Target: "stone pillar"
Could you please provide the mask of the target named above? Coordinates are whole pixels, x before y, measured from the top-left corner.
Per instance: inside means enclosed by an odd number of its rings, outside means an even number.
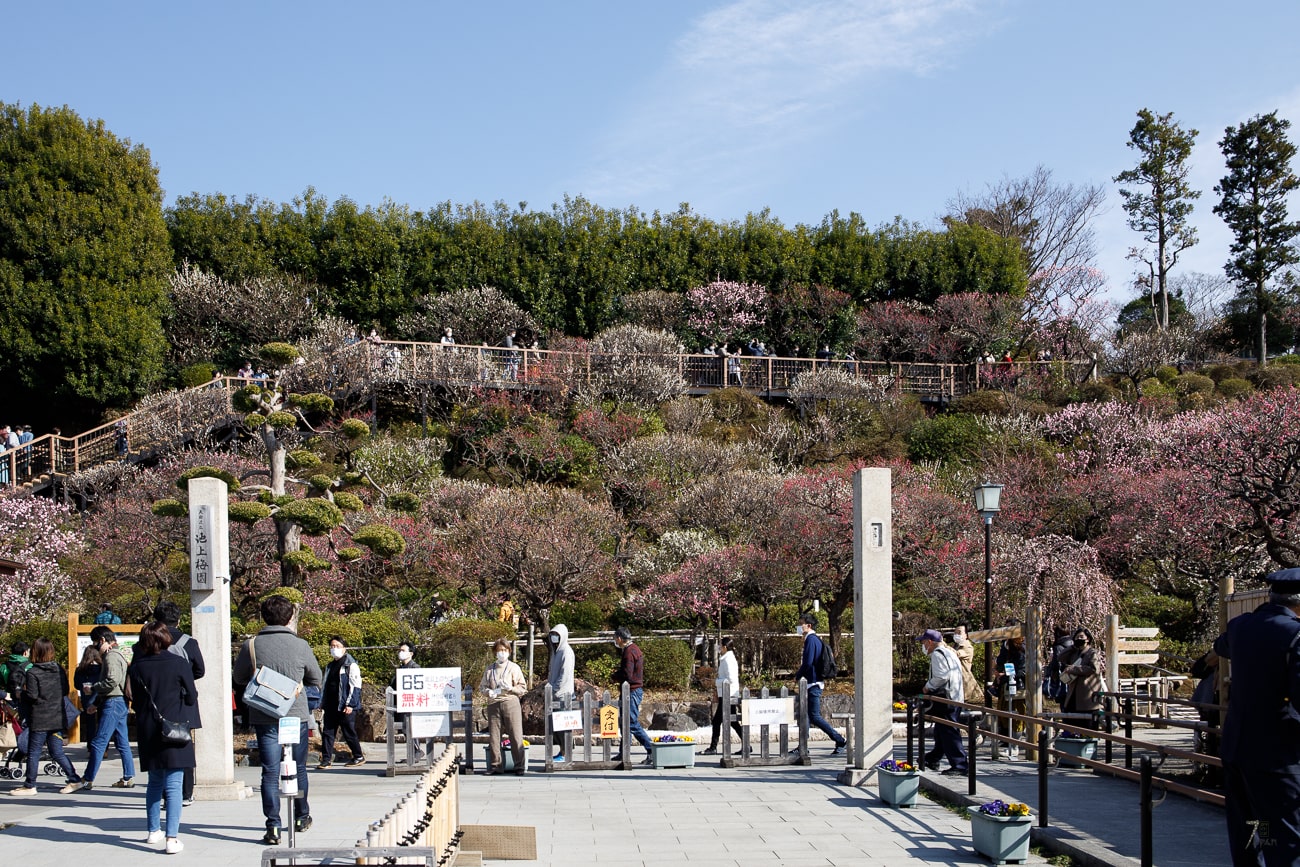
[[[196,757],[195,796],[196,800],[233,800],[246,798],[252,790],[235,780],[233,754],[234,740],[231,686],[232,668],[230,628],[230,585],[227,484],[217,478],[194,478],[189,481],[190,555],[192,619],[191,634],[202,650],[206,666],[205,677],[198,682],[198,701],[203,727],[194,733]]]
[[[854,661],[855,681],[854,712],[857,741],[853,746],[852,766],[841,773],[840,782],[859,786],[872,775],[878,762],[891,756],[893,748],[892,705],[893,685],[892,518],[892,472],[887,468],[865,468],[855,473],[853,481],[854,523]]]

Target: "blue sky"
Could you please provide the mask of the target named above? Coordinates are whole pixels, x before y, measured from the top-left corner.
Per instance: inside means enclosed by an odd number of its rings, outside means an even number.
[[[195,190],[288,201],[311,185],[326,196],[376,205],[387,198],[422,210],[440,202],[498,201],[545,209],[568,193],[608,207],[672,210],[684,201],[708,217],[727,221],[766,208],[788,225],[857,210],[874,226],[899,216],[933,225],[954,193],[1046,165],[1060,182],[1106,184],[1108,205],[1096,225],[1113,297],[1127,297],[1130,268],[1123,255],[1140,239],[1126,228],[1112,177],[1135,161],[1125,144],[1136,111],[1146,106],[1199,130],[1191,181],[1204,192],[1194,216],[1203,240],[1185,255],[1180,269],[1220,273],[1230,236],[1211,210],[1223,167],[1217,144],[1225,127],[1271,109],[1300,124],[1300,64],[1291,42],[1300,28],[1297,0],[1204,0],[1068,3],[1057,0],[848,0],[620,3],[256,2],[191,3],[140,1],[129,4],[69,2],[11,4],[4,17],[9,37],[0,58],[0,101],[68,106],[151,150],[169,201]]]

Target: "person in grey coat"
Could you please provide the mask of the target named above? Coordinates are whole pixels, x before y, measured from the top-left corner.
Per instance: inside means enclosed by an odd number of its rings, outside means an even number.
[[[241,694],[254,675],[252,656],[256,656],[257,664],[277,672],[302,685],[319,687],[322,683],[322,671],[307,642],[298,637],[289,625],[294,615],[294,604],[282,596],[272,595],[261,603],[261,616],[266,626],[242,646],[234,665],[233,678],[237,691]],[[281,828],[279,782],[282,749],[278,742],[279,719],[249,706],[249,720],[256,734],[261,765],[261,797],[266,829],[262,842],[269,846],[279,845]],[[299,832],[307,830],[312,824],[308,799],[308,776],[306,762],[309,736],[308,721],[310,717],[305,693],[300,689],[286,716],[297,717],[301,725],[299,743],[292,747],[300,798],[294,800],[294,828]]]
[[[551,652],[551,658],[548,679],[556,705],[563,707],[563,703],[574,695],[574,653],[568,641],[568,630],[565,624],[557,624],[548,634],[548,642]],[[552,737],[559,750],[553,761],[558,762],[565,761],[564,748],[565,736],[563,732],[555,732]]]

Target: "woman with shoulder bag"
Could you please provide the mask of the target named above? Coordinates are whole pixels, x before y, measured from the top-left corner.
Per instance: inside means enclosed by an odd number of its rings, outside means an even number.
[[[64,708],[68,693],[68,681],[65,669],[56,661],[53,643],[48,638],[40,637],[33,644],[30,657],[32,664],[26,671],[22,699],[23,712],[28,725],[28,747],[25,785],[10,791],[11,796],[35,795],[42,750],[48,746],[51,757],[65,773],[67,782],[60,792],[66,795],[83,787],[81,779],[64,753],[62,733],[69,727]]]
[[[175,734],[176,727],[199,728],[200,724],[195,683],[189,661],[167,650],[173,641],[167,625],[156,621],[143,627],[137,646],[138,652],[129,672],[133,705],[136,715],[140,761],[149,776],[146,797],[147,843],[155,845],[165,842],[165,853],[176,854],[184,848],[178,836],[182,809],[182,789],[184,769],[197,766],[192,739],[178,739]],[[161,815],[164,799],[166,807],[166,832],[161,827]]]

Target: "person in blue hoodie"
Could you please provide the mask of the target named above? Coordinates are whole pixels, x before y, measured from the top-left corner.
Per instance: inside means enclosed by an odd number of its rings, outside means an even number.
[[[332,766],[336,732],[341,729],[352,756],[345,766],[352,767],[363,765],[366,761],[356,730],[356,717],[361,705],[362,676],[356,660],[348,653],[344,640],[338,636],[332,636],[329,643],[332,660],[328,663],[323,676],[322,706],[324,719],[320,734],[322,739],[322,757],[318,769],[326,769]]]

